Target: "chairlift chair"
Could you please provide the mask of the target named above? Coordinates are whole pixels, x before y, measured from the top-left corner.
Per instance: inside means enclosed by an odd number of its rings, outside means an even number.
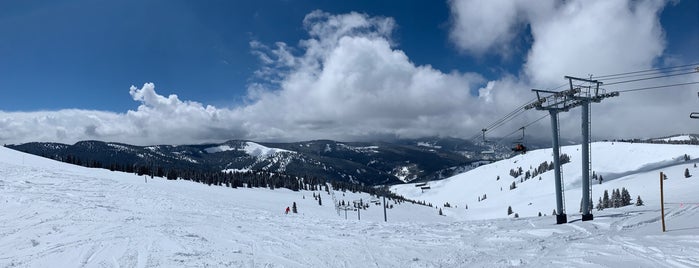
[[[525,135],[524,132],[525,131],[525,127],[521,127],[520,130],[522,130],[522,135],[515,143],[515,144],[512,149],[515,152],[519,152],[522,154],[526,154],[527,149],[526,147],[523,143]]]
[[[521,154],[526,154],[527,148],[521,143],[516,143],[512,149],[513,151],[523,153]]]

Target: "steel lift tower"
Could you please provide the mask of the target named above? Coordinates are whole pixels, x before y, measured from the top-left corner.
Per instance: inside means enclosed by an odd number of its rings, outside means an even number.
[[[534,102],[525,106],[525,109],[531,109],[544,110],[548,111],[551,119],[553,156],[556,198],[556,214],[557,224],[567,223],[567,216],[565,212],[563,185],[561,174],[558,115],[559,112],[566,112],[575,107],[582,106],[582,134],[583,138],[582,145],[582,189],[583,193],[582,208],[582,216],[584,221],[592,220],[590,197],[591,192],[590,181],[589,141],[590,137],[589,106],[590,102],[600,102],[603,98],[618,96],[619,92],[614,92],[606,94],[600,92],[599,86],[603,83],[599,81],[566,76],[569,81],[570,89],[559,92],[533,89],[537,96],[537,100]],[[576,87],[572,81],[579,81],[589,84],[586,86],[578,85]]]

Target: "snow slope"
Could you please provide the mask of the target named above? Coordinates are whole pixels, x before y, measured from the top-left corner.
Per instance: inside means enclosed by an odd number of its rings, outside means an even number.
[[[395,185],[392,190],[410,199],[423,200],[440,206],[447,202],[453,205],[463,206],[468,205],[468,209],[449,209],[451,216],[463,219],[487,219],[508,217],[506,213],[509,205],[520,216],[537,216],[539,212],[550,215],[556,207],[554,187],[554,170],[549,171],[526,181],[520,182],[524,175],[514,178],[509,174],[511,169],[522,168],[524,172],[537,167],[543,162],[552,162],[552,149],[542,149],[533,151],[477,168],[441,181],[435,181],[428,183],[431,189],[424,193],[413,184]],[[675,202],[699,202],[699,176],[687,179],[683,177],[685,168],[699,175],[699,169],[693,166],[699,159],[699,146],[687,145],[636,144],[628,143],[600,142],[592,144],[592,169],[604,178],[602,184],[592,180],[592,197],[595,205],[605,190],[627,188],[634,201],[639,194],[646,203],[658,204],[659,200],[659,172],[664,171],[670,179],[666,181],[666,201]],[[581,185],[582,171],[580,145],[561,147],[561,153],[570,156],[572,162],[562,165],[562,175],[564,183],[566,208],[569,219],[578,217],[582,193]],[[514,182],[518,188],[510,191],[510,185]],[[478,201],[485,193],[487,200]],[[691,158],[688,162],[684,158],[685,153]]]
[[[245,145],[240,150],[246,152],[248,155],[258,157],[268,157],[280,152],[294,153],[292,151],[276,148],[271,148],[252,142],[245,142]],[[207,148],[204,150],[208,153],[214,153],[228,151],[239,150],[235,148],[228,145],[221,145],[214,147]]]
[[[464,208],[443,209],[448,216],[439,216],[436,209],[412,204],[396,204],[388,212],[388,223],[383,222],[382,207],[373,205],[357,219],[354,211],[350,211],[347,219],[330,204],[334,201],[372,200],[371,196],[355,193],[321,192],[322,206],[306,191],[225,188],[182,181],[147,179],[130,174],[72,166],[0,147],[0,267],[350,267],[503,267],[518,266],[541,267],[555,266],[608,267],[628,266],[637,267],[699,267],[699,206],[687,204],[668,204],[668,232],[660,233],[658,223],[658,205],[653,205],[652,196],[644,196],[648,205],[643,207],[629,207],[596,212],[594,221],[555,225],[552,217],[541,217],[463,221],[457,212]],[[697,179],[681,179],[671,174],[667,183],[668,191],[676,191],[687,196],[674,195],[677,201],[697,197]],[[284,215],[282,210],[293,202],[298,204],[300,214]],[[476,204],[469,204],[469,212],[476,211]],[[631,178],[616,178],[610,184]],[[668,170],[679,170],[681,166],[671,166]],[[640,173],[631,176],[646,176]]]

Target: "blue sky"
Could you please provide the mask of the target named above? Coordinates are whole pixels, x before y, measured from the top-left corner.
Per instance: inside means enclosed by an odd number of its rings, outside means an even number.
[[[154,81],[160,87],[183,98],[220,106],[237,105],[245,94],[247,85],[260,62],[251,53],[249,42],[255,40],[268,44],[280,41],[292,44],[308,37],[301,24],[305,15],[316,9],[338,14],[354,11],[376,16],[394,17],[398,26],[393,36],[397,48],[405,51],[413,62],[419,65],[429,64],[443,71],[476,71],[492,78],[503,71],[516,72],[523,61],[520,53],[504,59],[493,54],[474,57],[457,51],[448,39],[449,8],[446,1],[298,1],[276,0],[248,1],[182,1],[178,0],[132,1],[84,1],[60,0],[56,1],[7,1],[0,4],[0,35],[4,40],[0,45],[0,70],[4,78],[0,80],[0,88],[16,89],[12,95],[0,99],[2,110],[18,111],[71,108],[97,109],[122,112],[135,106],[126,89],[131,85]],[[46,96],[38,99],[31,96]]]
[[[0,1],[0,87],[5,94],[0,99],[0,111],[4,112],[6,128],[15,123],[32,129],[16,119],[20,113],[28,122],[46,114],[33,112],[57,112],[47,117],[62,118],[61,110],[97,111],[112,116],[128,116],[128,111],[158,107],[144,98],[138,99],[128,90],[132,85],[145,96],[143,84],[151,81],[158,88],[153,96],[177,95],[177,101],[220,109],[239,127],[225,132],[197,133],[186,139],[171,142],[217,141],[232,138],[254,138],[268,140],[294,140],[310,138],[364,139],[383,136],[406,137],[429,135],[455,136],[484,124],[520,104],[506,99],[497,103],[498,109],[488,110],[489,93],[500,87],[518,87],[527,92],[532,86],[552,86],[543,70],[553,67],[538,45],[554,39],[572,43],[579,34],[573,31],[555,35],[552,29],[567,19],[561,15],[577,8],[583,13],[597,5],[579,1],[564,3],[555,0],[535,2],[544,12],[517,1],[507,1],[501,6],[468,0],[438,1],[299,1],[273,0],[251,1],[97,1],[66,0],[62,1]],[[260,114],[265,103],[271,107],[292,107],[292,104],[280,104],[286,93],[294,92],[294,74],[302,74],[310,66],[298,64],[282,67],[278,58],[275,63],[264,63],[259,53],[275,54],[276,42],[283,42],[289,53],[301,62],[309,49],[301,44],[306,40],[325,40],[323,35],[313,36],[303,20],[316,9],[324,12],[317,24],[329,24],[340,15],[356,12],[372,24],[347,35],[389,42],[391,51],[402,52],[408,68],[433,67],[429,74],[446,79],[429,82],[465,88],[470,95],[457,98],[474,98],[472,107],[486,107],[478,110],[458,111],[469,115],[441,114],[432,106],[409,114],[415,118],[446,117],[469,122],[458,129],[441,130],[452,123],[415,126],[400,116],[393,122],[391,109],[376,111],[386,119],[367,125],[344,113],[333,118],[309,118],[305,115],[293,118],[297,123],[312,122],[310,128],[321,128],[317,134],[286,128],[266,117],[247,121],[239,118]],[[610,59],[617,51],[580,56],[597,60],[587,64],[583,74],[628,71],[699,61],[699,1],[664,2],[648,0],[637,2],[618,1],[628,18],[628,24],[619,17],[620,25],[630,25],[618,32],[631,35],[628,40],[650,40],[650,45],[638,48],[638,59]],[[99,125],[109,120],[93,114],[100,119],[79,134],[62,131],[71,127],[55,123],[56,136],[40,136],[32,138],[60,141],[71,141],[89,138],[158,143],[156,135],[146,129],[139,129],[128,135]],[[581,18],[583,30],[603,36],[606,29],[598,25],[584,26],[596,18]],[[374,19],[390,19],[393,24],[388,34],[375,35],[379,28]],[[368,130],[347,136],[339,134],[348,132],[337,125],[354,125]],[[273,72],[280,81],[269,81],[269,76],[256,75],[262,70]],[[610,47],[628,45],[613,41],[620,35],[611,33],[609,39]],[[271,131],[260,137],[251,125]],[[647,20],[643,17],[650,17],[647,28],[634,26]],[[492,35],[497,39],[484,42],[482,37]],[[257,42],[265,48],[251,48],[251,42]],[[134,123],[122,129],[140,128],[140,124]],[[650,11],[647,15],[641,14],[646,5]],[[660,23],[660,30],[652,25],[654,20]],[[328,57],[318,59],[329,66]],[[612,12],[614,7],[597,7]],[[429,126],[436,131],[419,131]],[[306,86],[319,86],[320,80]],[[475,13],[483,18],[471,20]],[[309,73],[327,72],[323,68]],[[278,113],[293,113],[289,108]],[[580,64],[567,61],[566,66]],[[435,102],[434,106],[450,105]]]

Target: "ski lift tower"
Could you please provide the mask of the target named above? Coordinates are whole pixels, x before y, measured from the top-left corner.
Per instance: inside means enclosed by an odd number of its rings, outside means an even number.
[[[555,184],[556,204],[556,218],[557,224],[567,223],[567,218],[564,208],[562,182],[560,164],[560,156],[559,137],[558,114],[560,112],[567,112],[570,108],[569,106],[572,99],[571,96],[575,94],[576,92],[569,90],[558,92],[542,90],[532,89],[537,94],[537,100],[529,105],[525,106],[525,109],[535,109],[548,111],[551,119],[552,138],[553,158],[555,176],[554,180]]]
[[[566,112],[575,107],[582,106],[582,134],[583,138],[582,147],[582,186],[583,196],[582,201],[583,221],[592,220],[590,201],[591,188],[589,183],[590,178],[589,173],[590,170],[589,153],[590,120],[589,105],[592,102],[599,102],[605,98],[618,96],[619,92],[606,93],[600,92],[601,81],[565,76],[569,81],[570,89],[559,92],[533,89],[537,96],[537,100],[529,105],[525,106],[525,109],[530,109],[545,110],[549,112],[551,118],[552,134],[552,141],[554,157],[555,183],[557,210],[557,224],[567,223],[567,217],[565,213],[560,164],[560,152],[559,137],[558,112]],[[585,86],[580,85],[574,86],[573,81],[579,81],[589,83]]]

